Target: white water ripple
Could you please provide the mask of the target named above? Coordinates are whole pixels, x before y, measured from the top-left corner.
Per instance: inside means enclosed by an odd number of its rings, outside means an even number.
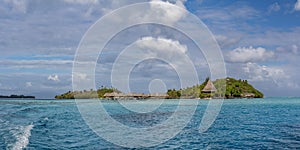
[[[16,139],[16,141],[12,147],[12,150],[21,150],[25,148],[26,148],[29,143],[29,138],[31,135],[31,131],[34,126],[35,125],[29,125],[27,126],[20,126],[18,131],[17,129],[17,131],[13,133],[13,135]]]

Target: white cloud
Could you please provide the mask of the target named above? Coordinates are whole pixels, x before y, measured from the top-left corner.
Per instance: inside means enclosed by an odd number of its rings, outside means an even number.
[[[269,6],[268,10],[269,14],[271,12],[276,12],[280,10],[282,8],[280,6],[277,2]]]
[[[186,9],[185,5],[183,4],[188,0],[175,0],[175,5],[180,7],[184,9]]]
[[[178,9],[172,9],[175,8],[171,5],[175,5],[184,9],[186,9],[184,5],[184,1],[180,0],[177,0],[174,4],[167,1],[166,2],[159,0],[152,0],[150,4],[151,9],[150,12],[146,13],[146,14],[144,17],[145,20],[158,20],[162,22],[171,23],[171,24],[176,22],[180,20],[181,18],[185,16],[186,12]]]
[[[145,13],[145,15],[144,19],[148,20],[150,18],[155,18],[163,21],[170,22],[172,23],[177,21],[184,15],[183,11],[179,11],[175,9],[172,9],[171,5],[175,5],[184,9],[186,9],[184,5],[184,4],[186,0],[169,0],[165,1],[159,0],[151,0],[151,2],[150,6],[152,11]],[[99,11],[105,13],[111,12],[113,10],[126,5],[144,2],[148,1],[150,0],[109,0],[111,1],[103,0],[64,0],[66,3],[73,4],[89,5],[89,7],[86,12],[84,16],[87,17],[91,17],[91,16],[95,11]],[[165,5],[165,4],[169,4],[170,5]],[[100,6],[101,8],[97,7]]]
[[[55,81],[60,81],[58,75],[49,75],[48,78],[48,80]]]
[[[32,87],[32,83],[30,82],[26,82],[26,87]]]
[[[132,74],[140,74],[135,77],[146,79],[149,79],[157,75],[161,76],[159,78],[168,78],[171,72],[172,75],[176,74],[177,77],[179,76],[181,81],[185,81],[182,87],[191,86],[196,83],[195,79],[196,69],[191,61],[188,56],[187,50],[188,50],[187,46],[183,44],[176,40],[160,37],[151,37],[147,36],[139,39],[130,46],[123,50],[116,60],[113,65],[112,72],[112,86],[116,87],[122,91],[126,91],[126,84],[123,79],[126,79],[131,73],[132,69],[136,67],[137,73]],[[152,73],[150,74],[144,73],[138,70],[146,70]],[[174,75],[171,79],[175,82],[179,79],[175,77]]]
[[[244,65],[243,70],[250,75],[250,79],[254,81],[263,81],[268,78],[277,79],[283,78],[287,78],[287,76],[282,69],[275,68],[269,67],[262,65],[264,66],[257,65],[259,64],[249,62]]]
[[[268,72],[266,70],[266,66],[260,66],[255,63],[247,63],[243,68],[244,72],[248,75],[250,80],[253,81],[263,81],[268,74]]]
[[[250,46],[249,48],[245,47],[240,47],[233,50],[228,53],[227,57],[230,62],[244,63],[247,62],[257,62],[266,60],[273,57],[274,55],[275,54],[271,51],[268,51],[264,48],[260,47],[256,48],[254,48]]]
[[[142,48],[149,49],[150,51],[153,50],[162,52],[175,53],[181,52],[182,53],[186,53],[187,51],[187,46],[185,45],[180,44],[180,42],[175,40],[158,37],[159,38],[148,37],[144,37],[142,38],[136,42],[137,45]]]
[[[299,87],[298,84],[292,81],[290,76],[281,68],[277,67],[264,66],[258,65],[259,64],[248,62],[250,63],[245,64],[243,67],[244,72],[247,74],[250,81],[259,82],[264,82],[271,81],[277,85],[277,86],[282,87],[297,88]]]
[[[296,4],[295,4],[294,8],[296,11],[300,11],[300,0],[297,0]]]

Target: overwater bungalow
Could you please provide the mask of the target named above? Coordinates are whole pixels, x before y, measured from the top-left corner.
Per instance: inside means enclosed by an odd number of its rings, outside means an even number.
[[[126,93],[128,94],[113,92],[111,93],[105,93],[104,96],[105,98],[112,99],[164,99],[168,97],[170,95],[163,93],[154,93],[150,94],[136,93]]]

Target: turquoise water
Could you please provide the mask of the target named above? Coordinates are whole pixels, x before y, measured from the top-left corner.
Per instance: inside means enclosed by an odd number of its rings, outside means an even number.
[[[300,98],[268,98],[264,99],[245,99],[225,100],[219,115],[213,125],[204,133],[198,133],[199,125],[204,112],[208,101],[200,100],[196,111],[188,125],[176,136],[166,142],[151,148],[158,149],[172,149],[176,148],[183,149],[300,149]],[[123,148],[106,141],[98,136],[84,122],[78,110],[74,100],[22,100],[0,99],[0,149],[103,149],[110,149]],[[120,106],[119,102],[106,101],[102,101],[109,114],[116,120],[127,126],[138,127],[149,127],[162,122],[172,115],[178,104],[178,100],[166,100],[164,104],[155,111],[147,113],[135,113]],[[146,103],[152,107],[151,103],[156,104],[155,100]],[[190,109],[191,106],[185,105],[184,109]],[[87,100],[90,104],[94,100]]]

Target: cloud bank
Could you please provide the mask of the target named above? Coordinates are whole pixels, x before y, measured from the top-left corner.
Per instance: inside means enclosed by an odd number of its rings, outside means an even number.
[[[274,52],[270,51],[268,51],[264,48],[260,47],[256,48],[254,48],[250,46],[251,47],[240,47],[235,49],[231,51],[227,54],[228,61],[236,63],[256,62],[264,61],[268,59],[273,57],[274,56]]]

